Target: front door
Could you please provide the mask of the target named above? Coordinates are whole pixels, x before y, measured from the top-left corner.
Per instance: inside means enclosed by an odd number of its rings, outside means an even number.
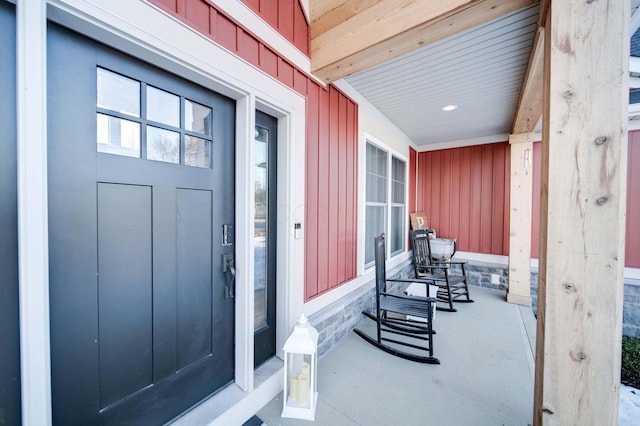
[[[254,287],[254,313],[255,334],[254,365],[257,366],[276,354],[276,329],[275,325],[276,293],[276,234],[277,212],[276,206],[277,200],[277,122],[275,118],[261,112],[257,111],[254,145],[255,211],[254,248],[255,252]]]
[[[223,259],[233,258],[234,184],[234,101],[52,25],[48,37],[48,136],[51,330],[53,414],[55,424],[162,424],[234,380],[234,303],[231,277],[223,272]]]
[[[2,134],[0,141],[0,425],[17,425],[21,423],[21,397],[19,314],[18,275],[17,205],[16,104],[16,37],[15,6],[6,2],[0,2],[0,127]]]

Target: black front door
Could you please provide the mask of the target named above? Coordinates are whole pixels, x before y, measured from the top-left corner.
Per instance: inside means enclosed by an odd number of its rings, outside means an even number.
[[[0,140],[0,366],[0,425],[17,425],[21,423],[20,396],[20,371],[18,281],[17,202],[16,146],[16,69],[15,6],[5,2],[0,2],[0,127],[2,136]]]
[[[275,118],[261,112],[257,111],[254,145],[255,212],[254,246],[255,256],[254,282],[255,312],[254,365],[257,366],[276,354],[276,329],[275,325],[276,293],[276,235],[277,213],[276,205],[277,201],[277,122]]]
[[[48,40],[48,101],[50,276],[53,414],[55,424],[162,424],[234,380],[234,300],[222,267],[223,256],[233,257],[233,235],[223,236],[223,229],[232,230],[234,218],[234,105],[233,101],[55,26],[50,26]]]

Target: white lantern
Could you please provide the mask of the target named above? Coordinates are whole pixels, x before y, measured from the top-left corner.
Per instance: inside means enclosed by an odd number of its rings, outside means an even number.
[[[284,384],[282,417],[296,418],[314,421],[317,401],[317,354],[318,332],[308,322],[307,318],[301,313],[293,332],[284,344]]]

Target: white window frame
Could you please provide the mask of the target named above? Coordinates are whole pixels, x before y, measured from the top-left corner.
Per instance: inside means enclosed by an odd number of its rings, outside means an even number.
[[[391,257],[405,252],[407,248],[407,228],[408,216],[407,212],[408,188],[408,162],[397,156],[392,153],[389,157],[389,164],[388,203],[388,226],[389,232],[388,245],[388,256]],[[404,165],[404,178],[403,182],[404,188],[404,192],[403,203],[394,203],[393,198],[393,159],[401,160]],[[398,250],[391,252],[392,246],[391,242],[392,218],[392,209],[402,207],[402,217],[404,217],[401,235],[402,239]]]
[[[408,219],[407,209],[409,178],[408,174],[409,170],[409,163],[408,158],[370,135],[365,134],[364,145],[362,152],[363,160],[363,189],[364,194],[362,198],[363,224],[363,228],[361,245],[363,254],[362,259],[365,270],[369,269],[374,265],[374,261],[367,262],[365,255],[366,244],[373,244],[370,242],[366,241],[366,228],[367,224],[366,209],[367,206],[382,205],[386,206],[385,213],[385,227],[384,231],[387,238],[386,251],[386,258],[390,259],[407,252]],[[387,199],[386,203],[373,202],[369,203],[366,199],[367,175],[366,165],[367,163],[367,144],[370,144],[383,151],[387,154],[387,186],[386,191]],[[398,207],[403,206],[404,210],[404,214],[407,218],[403,223],[401,249],[392,253],[389,242],[391,238],[391,215],[392,207]],[[405,163],[404,182],[404,204],[392,203],[392,177],[393,157]]]

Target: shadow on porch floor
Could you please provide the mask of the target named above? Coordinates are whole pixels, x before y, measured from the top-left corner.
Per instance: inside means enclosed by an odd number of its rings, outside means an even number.
[[[327,425],[524,425],[532,423],[535,319],[530,308],[506,303],[503,291],[471,287],[474,304],[458,304],[456,313],[438,312],[434,324],[436,331],[434,350],[442,365],[420,364],[395,357],[375,348],[351,332],[318,361],[318,404],[315,423],[281,417],[282,393],[257,413],[267,426],[308,424]],[[369,320],[363,320],[359,326],[374,335],[376,326]]]

